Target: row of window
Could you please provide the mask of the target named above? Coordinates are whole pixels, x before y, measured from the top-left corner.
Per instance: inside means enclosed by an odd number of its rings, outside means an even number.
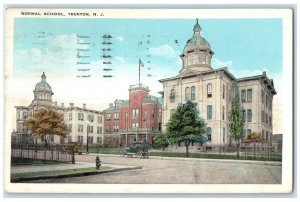
[[[94,115],[87,115],[87,120],[90,122],[94,122]],[[84,121],[84,114],[82,113],[78,113],[78,120],[83,121]],[[102,123],[102,116],[97,116],[97,123]],[[70,122],[73,118],[72,113],[69,113],[68,119]]]
[[[269,98],[268,94],[263,91],[265,90],[261,90],[261,100],[262,104],[266,106],[269,110],[272,110],[272,102],[271,98]]]
[[[271,116],[267,116],[269,115],[263,111],[265,110],[262,110],[261,115],[261,121],[266,124],[272,126],[272,117]]]
[[[138,118],[139,116],[139,109],[137,108],[133,109],[132,110],[132,118]],[[119,120],[119,113],[114,113],[113,116],[114,116],[114,120]],[[109,113],[107,114],[106,115],[106,121],[110,121],[111,119],[111,114]],[[151,110],[151,115],[153,119],[155,115],[155,110],[153,107]],[[148,116],[148,111],[144,111],[144,116],[146,121]],[[126,112],[125,114],[125,119],[129,118],[128,117],[128,115]],[[159,110],[159,115],[160,117],[162,112],[160,108]]]
[[[50,99],[51,98],[50,94],[37,94],[35,98],[36,99]]]
[[[244,110],[242,111],[243,115],[244,122],[252,122],[252,110],[250,109],[246,109],[248,110]]]
[[[192,88],[186,87],[185,90],[185,98],[186,102],[188,100],[195,100],[196,98],[196,90],[195,86],[190,87]],[[176,101],[176,94],[175,89],[172,89],[170,95],[170,102],[173,103]],[[212,85],[210,82],[207,86],[207,97],[210,98],[212,97]],[[222,98],[225,99],[225,85],[223,85],[222,94]]]
[[[252,89],[249,89],[245,90],[241,90],[241,102],[243,103],[247,102],[251,103],[252,101]]]
[[[207,141],[210,142],[211,142],[212,138],[212,131],[211,127],[208,127],[206,133],[207,137]],[[227,129],[223,128],[223,132],[222,136],[223,142],[225,142],[226,136],[226,130]]]
[[[261,136],[264,141],[269,141],[269,137],[273,136],[272,135],[272,133],[270,133],[267,131],[262,130],[262,136]]]
[[[77,143],[82,144],[83,144],[83,136],[77,136]],[[88,142],[89,144],[93,144],[94,143],[94,139],[93,136],[88,136]],[[101,144],[102,142],[102,137],[97,137],[96,143]]]
[[[94,127],[92,126],[87,126],[87,132],[89,133],[93,133],[93,131]],[[78,128],[77,132],[83,132],[83,130],[84,126],[80,124],[78,124]],[[101,134],[102,132],[102,127],[99,127],[98,125],[97,130],[97,134]],[[71,133],[72,131],[72,124],[69,124],[68,127],[70,131]]]

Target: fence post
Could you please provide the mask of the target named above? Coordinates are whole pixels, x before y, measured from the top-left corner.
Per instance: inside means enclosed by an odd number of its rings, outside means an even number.
[[[72,164],[75,164],[75,147],[74,149],[75,146],[73,144],[72,149]]]

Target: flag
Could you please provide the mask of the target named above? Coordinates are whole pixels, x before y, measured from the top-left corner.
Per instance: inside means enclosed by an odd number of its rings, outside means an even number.
[[[140,58],[139,60],[139,67],[144,67],[144,64],[141,60]]]

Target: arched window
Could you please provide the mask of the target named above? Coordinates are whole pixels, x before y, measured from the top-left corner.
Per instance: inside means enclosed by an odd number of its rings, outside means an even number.
[[[175,102],[175,91],[173,88],[171,91],[170,98],[170,102],[173,103]]]
[[[212,85],[210,82],[207,86],[207,97],[212,97]]]
[[[192,86],[191,89],[191,100],[195,100],[195,86]]]
[[[190,100],[190,91],[189,87],[186,87],[185,90],[185,98],[186,102],[188,100]]]
[[[211,138],[212,130],[209,126],[207,129],[207,135],[208,141],[211,141]]]

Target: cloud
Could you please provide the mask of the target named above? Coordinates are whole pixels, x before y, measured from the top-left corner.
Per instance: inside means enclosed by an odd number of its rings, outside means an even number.
[[[126,63],[125,59],[124,58],[119,56],[115,56],[114,59],[116,61],[119,63]]]
[[[166,45],[163,45],[156,47],[149,48],[149,54],[153,55],[154,56],[164,57],[169,59],[172,58],[179,57],[179,55],[180,53],[172,48],[170,45],[164,44]]]
[[[217,58],[212,58],[212,66],[215,68],[221,68],[226,67],[231,68],[232,66],[232,62],[231,60],[225,61],[223,61]]]
[[[125,39],[121,36],[117,36],[116,39],[117,41],[121,42]]]

